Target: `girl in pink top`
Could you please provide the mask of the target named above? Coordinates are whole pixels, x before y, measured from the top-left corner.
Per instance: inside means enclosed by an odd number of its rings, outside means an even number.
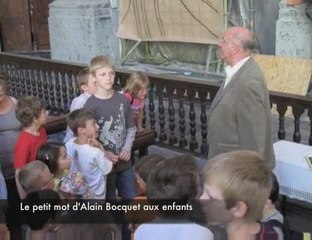
[[[129,100],[131,107],[135,113],[135,121],[137,129],[137,133],[143,131],[143,127],[142,126],[144,110],[146,96],[148,91],[148,89],[150,82],[148,77],[144,74],[140,72],[133,72],[127,81],[126,87],[124,88],[123,95]]]

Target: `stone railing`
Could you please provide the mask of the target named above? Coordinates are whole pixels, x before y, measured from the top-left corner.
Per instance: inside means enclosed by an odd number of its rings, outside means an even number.
[[[211,102],[215,95],[219,87],[220,83],[213,81],[214,76],[207,76],[207,81],[197,80],[178,77],[152,74],[148,74],[151,82],[149,98],[146,104],[145,121],[145,126],[155,130],[157,135],[156,140],[158,144],[184,150],[201,155],[205,155],[208,150],[207,128],[208,112]],[[34,95],[44,99],[52,112],[59,113],[67,113],[71,101],[79,92],[75,79],[78,72],[84,65],[16,55],[4,53],[0,53],[0,70],[9,76],[10,90],[10,94],[19,97],[23,95]],[[303,121],[302,115],[305,114],[305,118],[309,123],[309,131],[308,138],[303,141],[312,145],[312,128],[311,124],[312,114],[312,98],[295,95],[276,92],[270,92],[271,103],[276,107],[278,114],[278,129],[273,129],[278,135],[278,139],[285,139],[287,136],[285,128],[285,114],[287,107],[292,107],[293,120],[293,141],[297,142],[301,141],[300,125]],[[116,72],[116,82],[119,86],[123,86],[130,72],[117,67]]]

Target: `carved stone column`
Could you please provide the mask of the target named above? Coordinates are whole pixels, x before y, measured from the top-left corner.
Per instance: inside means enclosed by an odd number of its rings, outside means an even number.
[[[105,55],[111,58],[111,60],[117,64],[119,63],[119,56],[118,39],[116,35],[118,23],[118,9],[116,5],[116,1],[100,0],[56,0],[49,5],[49,28],[51,51],[51,55],[52,59],[64,60],[88,64],[91,59],[97,55]]]
[[[303,3],[295,5],[289,5],[287,0],[281,0],[280,5],[279,18],[276,24],[276,55],[295,56],[308,59],[312,59],[312,24],[311,20],[307,18],[305,11],[307,3]]]

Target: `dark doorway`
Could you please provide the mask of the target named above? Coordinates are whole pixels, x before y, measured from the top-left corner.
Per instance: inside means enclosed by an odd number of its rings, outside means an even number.
[[[50,48],[49,45],[48,18],[48,6],[50,2],[49,0],[0,0],[0,31],[1,51],[27,51],[46,50]]]

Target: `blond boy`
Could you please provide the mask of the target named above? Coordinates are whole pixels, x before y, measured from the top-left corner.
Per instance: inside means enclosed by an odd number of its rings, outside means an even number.
[[[77,83],[81,92],[81,94],[77,97],[73,99],[70,108],[70,112],[71,112],[77,109],[83,108],[83,107],[87,100],[91,95],[95,93],[96,89],[96,84],[95,80],[89,70],[89,68],[84,68],[78,73],[77,78]],[[67,127],[65,137],[63,141],[65,143],[71,138],[74,136],[73,133],[69,127]]]
[[[272,185],[272,179],[271,172],[262,160],[259,154],[251,151],[235,151],[227,153],[221,154],[208,161],[204,171],[205,177],[203,193],[201,197],[203,205],[203,209],[208,223],[212,224],[225,225],[229,240],[242,240],[259,239],[260,234],[266,237],[262,239],[277,239],[276,232],[271,228],[269,229],[263,224],[258,223],[262,216],[262,211],[266,201],[269,196]]]
[[[110,60],[104,56],[96,56],[91,60],[90,67],[90,71],[96,81],[97,89],[95,93],[87,101],[84,107],[90,110],[94,115],[100,130],[99,140],[101,141],[105,150],[105,156],[115,164],[112,173],[108,176],[107,183],[107,198],[116,198],[116,187],[118,190],[118,195],[123,198],[128,199],[132,199],[136,194],[134,173],[130,162],[132,144],[135,138],[136,129],[134,119],[134,113],[130,106],[129,102],[126,98],[116,91],[113,88],[115,77],[115,72],[114,67]]]

